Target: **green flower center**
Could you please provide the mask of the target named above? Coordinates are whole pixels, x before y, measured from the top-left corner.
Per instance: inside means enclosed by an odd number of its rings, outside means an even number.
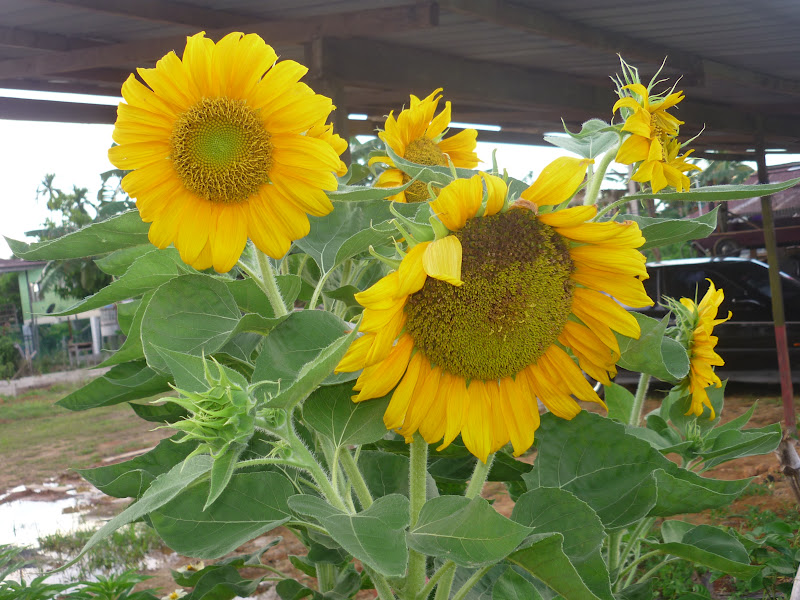
[[[448,166],[447,157],[433,140],[423,137],[412,141],[406,148],[404,158],[409,161],[417,164],[429,166]],[[429,191],[426,183],[420,181],[416,181],[404,191],[408,202],[426,202],[429,198]],[[403,176],[403,184],[408,183],[411,177],[404,173]]]
[[[557,339],[570,314],[574,284],[570,278],[574,268],[565,240],[550,227],[538,221],[531,210],[515,209],[506,213],[469,220],[464,228],[455,233],[463,245],[462,286],[458,287],[429,277],[422,289],[409,297],[405,307],[407,318],[406,331],[413,337],[416,346],[432,363],[453,374],[468,379],[493,380],[514,375],[538,360]]]
[[[175,123],[170,139],[171,157],[175,170],[187,189],[210,201],[220,203],[238,203],[246,200],[268,181],[268,175],[272,166],[272,142],[257,113],[247,106],[246,101],[224,98],[204,98],[181,115]]]

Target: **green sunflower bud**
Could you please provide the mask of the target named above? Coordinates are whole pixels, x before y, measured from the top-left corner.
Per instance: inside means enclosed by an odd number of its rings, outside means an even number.
[[[169,426],[184,433],[179,442],[197,440],[200,444],[193,454],[209,453],[215,458],[220,457],[233,443],[246,444],[255,430],[255,399],[250,396],[248,392],[230,380],[220,365],[214,361],[218,375],[213,376],[207,361],[205,365],[205,377],[209,387],[204,392],[192,392],[176,388],[181,396],[172,400],[190,412],[190,416]]]

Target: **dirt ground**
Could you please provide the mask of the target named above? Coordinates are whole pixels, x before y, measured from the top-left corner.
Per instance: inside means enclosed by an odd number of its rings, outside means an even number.
[[[77,474],[69,468],[105,465],[116,461],[129,459],[133,454],[150,448],[170,433],[164,430],[153,430],[152,425],[136,418],[126,406],[101,409],[102,414],[82,413],[75,424],[63,424],[60,420],[75,418],[73,413],[60,412],[46,413],[38,417],[37,429],[44,428],[49,437],[45,442],[30,434],[31,442],[3,456],[4,469],[0,470],[0,493],[20,485],[27,485],[34,489],[48,479],[56,481],[61,485],[77,487],[84,485]],[[771,482],[769,494],[746,496],[735,503],[730,512],[735,515],[753,506],[781,513],[797,509],[797,504],[773,454],[740,459],[719,467],[709,474],[724,479],[752,477]],[[782,421],[783,411],[778,386],[735,385],[730,384],[722,419],[725,422],[745,413],[757,399],[760,405],[748,427],[759,427]],[[263,557],[266,563],[309,585],[313,580],[294,569],[288,555],[305,553],[304,546],[287,530],[280,528],[247,544],[239,551],[251,551],[264,546],[277,535],[283,538],[281,543],[271,548]],[[147,582],[147,587],[160,587],[165,594],[175,588],[169,570],[190,563],[189,559],[172,554],[168,548],[162,548],[166,560],[160,569],[146,573],[155,577]],[[513,505],[501,484],[488,484],[483,495],[495,501],[495,506],[501,513],[509,514]],[[4,448],[3,439],[11,427],[16,428],[34,425],[31,419],[3,419],[4,403],[0,398],[0,448]],[[124,505],[117,500],[100,501],[94,512],[110,515],[120,511]],[[278,599],[270,584],[260,588],[257,598],[265,600]],[[30,402],[52,401],[52,393],[43,391],[32,395]],[[23,497],[31,497],[30,491],[4,498],[0,503]],[[100,421],[97,427],[80,426],[87,418]],[[649,399],[644,412],[657,408],[658,400]],[[362,592],[361,598],[373,598],[372,592]],[[694,518],[699,522],[709,519],[707,514]],[[112,431],[110,435],[100,434],[99,430]],[[43,494],[41,500],[51,499],[49,494]],[[73,436],[65,436],[64,431],[71,431]],[[535,456],[530,455],[526,460],[532,462]],[[86,442],[87,430],[91,440]]]

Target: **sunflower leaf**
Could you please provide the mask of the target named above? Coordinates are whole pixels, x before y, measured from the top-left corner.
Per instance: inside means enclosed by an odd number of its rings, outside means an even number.
[[[332,538],[354,557],[384,575],[391,576],[402,576],[406,570],[408,554],[404,529],[409,525],[409,499],[396,493],[378,499],[366,510],[353,514],[348,514],[328,504],[323,499],[307,495],[296,495],[289,498],[289,506],[294,512],[316,519],[328,532]]]
[[[692,240],[704,238],[711,234],[716,227],[719,207],[715,208],[707,213],[695,218],[672,219],[662,218],[655,218],[636,215],[623,215],[618,219],[622,221],[629,220],[638,223],[646,241],[638,250],[642,250]]]
[[[354,394],[351,382],[337,385],[320,387],[307,398],[303,406],[303,417],[306,424],[331,441],[336,446],[361,445],[381,440],[386,433],[382,418],[390,399],[389,395],[382,398],[355,404],[350,398]]]
[[[112,303],[142,295],[183,274],[197,272],[182,262],[178,253],[173,247],[165,250],[152,249],[142,256],[129,267],[123,275],[98,292],[82,300],[65,310],[54,314],[56,316],[61,316],[74,314],[105,306]]]
[[[670,520],[662,524],[663,543],[659,543],[655,549],[662,553],[677,556],[712,568],[742,579],[750,579],[764,568],[760,565],[751,565],[747,550],[734,536],[716,527],[705,525],[695,525],[680,521]]]
[[[220,557],[234,550],[242,544],[288,521],[291,517],[287,502],[295,489],[286,477],[276,472],[235,473],[215,503],[204,509],[209,494],[210,484],[208,479],[188,487],[150,514],[150,519],[156,531],[168,546],[182,554],[204,559]]]
[[[91,224],[79,230],[56,239],[31,244],[7,238],[6,239],[13,253],[20,258],[27,260],[58,260],[103,255],[113,251],[143,244],[149,244],[148,233],[150,225],[142,221],[138,211],[132,210],[100,222]]]
[[[627,201],[653,199],[659,199],[665,202],[678,201],[707,202],[737,200],[770,195],[783,191],[800,183],[800,177],[782,182],[770,184],[744,185],[723,185],[694,188],[685,192],[640,193],[623,196],[620,200]]]
[[[447,166],[438,166],[422,165],[414,163],[403,158],[396,154],[387,143],[386,148],[387,154],[392,160],[397,168],[405,173],[412,178],[426,184],[431,183],[439,184],[442,188],[454,179],[451,169]],[[455,168],[457,178],[470,178],[481,171],[462,168]]]
[[[459,496],[441,496],[430,500],[423,505],[417,524],[408,532],[408,543],[411,548],[426,555],[452,560],[458,565],[466,567],[479,567],[494,563],[509,555],[529,534],[531,529],[502,516],[482,498],[469,499]]]
[[[664,381],[675,383],[687,375],[689,371],[689,360],[688,355],[684,347],[674,339],[664,336],[669,323],[669,319],[667,315],[660,321],[636,312],[631,312],[640,325],[641,334],[638,339],[629,338],[620,334],[615,333],[620,345],[621,357],[618,363],[620,367],[633,371],[650,374]]]
[[[566,135],[545,135],[544,140],[549,143],[585,158],[595,158],[609,150],[616,145],[620,138],[617,128],[613,127],[599,119],[591,119],[583,124],[581,130],[578,134],[573,134],[564,126]]]
[[[144,360],[138,360],[114,366],[105,374],[93,380],[83,387],[59,400],[56,404],[69,410],[77,411],[112,405],[148,397],[171,390],[168,378],[147,366]]]

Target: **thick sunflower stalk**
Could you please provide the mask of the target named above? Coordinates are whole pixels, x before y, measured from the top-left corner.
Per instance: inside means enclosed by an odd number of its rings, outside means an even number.
[[[724,506],[742,492],[748,481],[718,481],[698,474],[726,460],[776,447],[780,434],[774,427],[742,432],[743,421],[716,429],[723,402],[712,333],[722,292],[712,288],[700,303],[673,303],[678,329],[635,312],[660,299],[647,297],[642,283],[648,276],[642,249],[692,238],[697,230],[669,220],[625,218],[594,205],[603,175],[613,157],[636,164],[634,180],[685,191],[690,188],[677,139],[681,122],[667,112],[683,99],[676,91],[658,97],[626,67],[618,105],[624,124],[590,121],[564,144],[576,153],[546,165],[531,186],[493,169],[477,172],[476,131],[447,136],[452,107],[439,88],[388,118],[379,136],[385,147],[370,161],[377,183],[361,186],[339,158],[347,144],[326,124],[333,104],[300,81],[307,69],[292,61],[277,61],[274,50],[256,35],[231,34],[216,43],[200,34],[190,37],[181,57],[172,52],[125,83],[110,158],[129,172],[122,184],[139,208],[40,248],[13,243],[18,255],[38,259],[64,247],[94,257],[118,279],[99,297],[82,301],[75,312],[120,299],[127,341],[106,363],[112,370],[61,401],[72,410],[143,399],[178,389],[181,397],[163,396],[159,405],[132,403],[137,415],[180,432],[132,461],[81,472],[99,490],[136,501],[89,540],[86,550],[124,524],[144,518],[171,548],[209,562],[282,525],[309,549],[286,573],[263,561],[263,551],[226,559],[174,577],[192,600],[235,594],[246,597],[268,582],[281,598],[354,598],[362,588],[374,589],[382,600],[463,600],[474,595],[528,598],[558,594],[570,600],[652,597],[652,575],[642,564],[653,557],[689,559],[747,580],[757,574],[741,541],[722,529],[669,520],[653,529],[656,519]],[[639,427],[646,385],[635,396],[614,382],[619,366],[672,384],[675,392]],[[487,480],[504,486],[515,506],[501,513],[482,496]],[[777,186],[739,188],[739,198],[780,190]],[[238,572],[247,567],[267,574],[250,580]],[[682,467],[664,457],[669,452],[682,456]],[[524,459],[535,445],[535,462]],[[669,221],[670,240],[660,233]]]

